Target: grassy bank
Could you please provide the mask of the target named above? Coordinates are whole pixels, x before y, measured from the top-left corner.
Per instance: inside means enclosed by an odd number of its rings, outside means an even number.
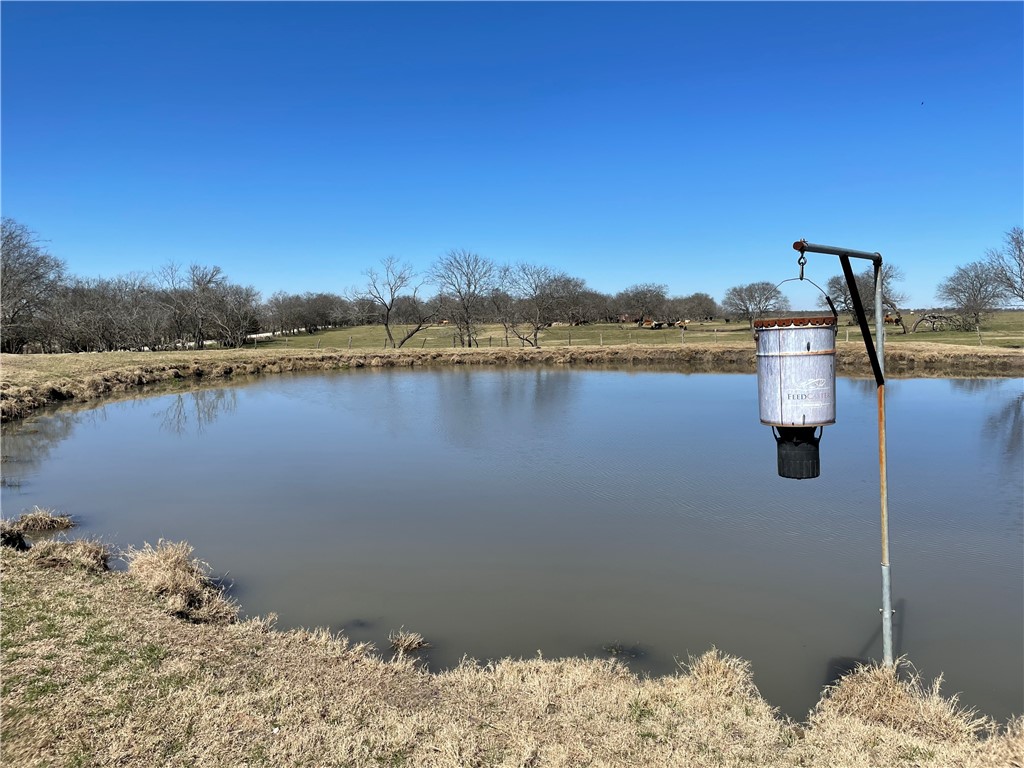
[[[21,417],[43,405],[69,400],[90,400],[156,383],[188,383],[302,370],[337,370],[370,367],[401,367],[454,365],[513,366],[550,365],[636,367],[653,366],[688,372],[754,372],[757,368],[753,342],[745,332],[711,343],[592,345],[548,345],[538,349],[514,347],[376,350],[356,349],[285,349],[278,345],[254,349],[163,352],[125,352],[48,355],[0,355],[0,417],[5,421]],[[886,347],[886,372],[890,376],[1024,376],[1024,352],[1007,348],[904,342]],[[838,340],[836,366],[841,375],[868,375],[870,369],[863,342]],[[307,343],[317,337],[296,337]]]
[[[128,572],[107,572],[98,557],[83,558],[73,545],[50,546],[44,558],[2,547],[3,718],[0,758],[8,766],[645,766],[1024,766],[1024,736],[1020,719],[1001,726],[959,708],[932,687],[878,668],[864,668],[827,690],[805,723],[784,720],[759,696],[746,663],[713,650],[682,665],[676,676],[640,679],[615,662],[582,659],[466,661],[456,670],[432,675],[417,666],[414,653],[386,657],[320,630],[275,632],[268,620],[233,622],[233,610],[183,613],[179,588],[192,595],[215,590],[201,563],[191,568],[186,545],[166,545],[135,554]]]

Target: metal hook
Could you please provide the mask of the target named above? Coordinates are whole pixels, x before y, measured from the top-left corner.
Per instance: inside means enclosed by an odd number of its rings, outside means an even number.
[[[804,268],[807,262],[806,258],[802,252],[798,259],[798,264],[800,268],[799,279],[804,281]]]

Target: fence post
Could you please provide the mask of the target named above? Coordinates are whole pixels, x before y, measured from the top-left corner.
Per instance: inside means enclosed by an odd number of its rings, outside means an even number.
[[[599,345],[602,346],[603,346],[603,333],[599,333]]]
[[[349,336],[348,339],[348,349],[351,349],[352,347],[352,336]]]

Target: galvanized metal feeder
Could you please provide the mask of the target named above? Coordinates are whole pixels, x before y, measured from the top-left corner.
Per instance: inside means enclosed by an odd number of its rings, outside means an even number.
[[[776,437],[778,456],[778,474],[784,478],[807,479],[820,476],[819,444],[824,426],[835,423],[835,347],[837,312],[831,299],[824,294],[833,317],[766,319],[755,322],[757,343],[758,385],[761,422],[771,426]],[[805,253],[818,253],[838,256],[877,387],[879,451],[882,595],[882,630],[883,664],[893,666],[891,581],[889,555],[885,404],[883,296],[881,254],[810,243],[801,239],[792,246],[799,252],[800,280],[804,280]],[[850,258],[871,260],[874,268],[874,290],[875,337],[874,343],[851,264]]]
[[[836,412],[835,358],[836,316],[805,318],[765,319],[756,321],[758,387],[761,422],[772,427],[777,443],[779,477],[795,479],[810,479],[820,476],[819,444],[824,426],[834,424]]]

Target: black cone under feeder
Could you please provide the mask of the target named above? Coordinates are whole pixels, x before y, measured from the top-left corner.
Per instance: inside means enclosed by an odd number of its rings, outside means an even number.
[[[816,427],[776,427],[776,433],[778,464],[778,476],[790,479],[816,479],[820,474],[819,444],[821,437],[821,430],[815,435]]]

